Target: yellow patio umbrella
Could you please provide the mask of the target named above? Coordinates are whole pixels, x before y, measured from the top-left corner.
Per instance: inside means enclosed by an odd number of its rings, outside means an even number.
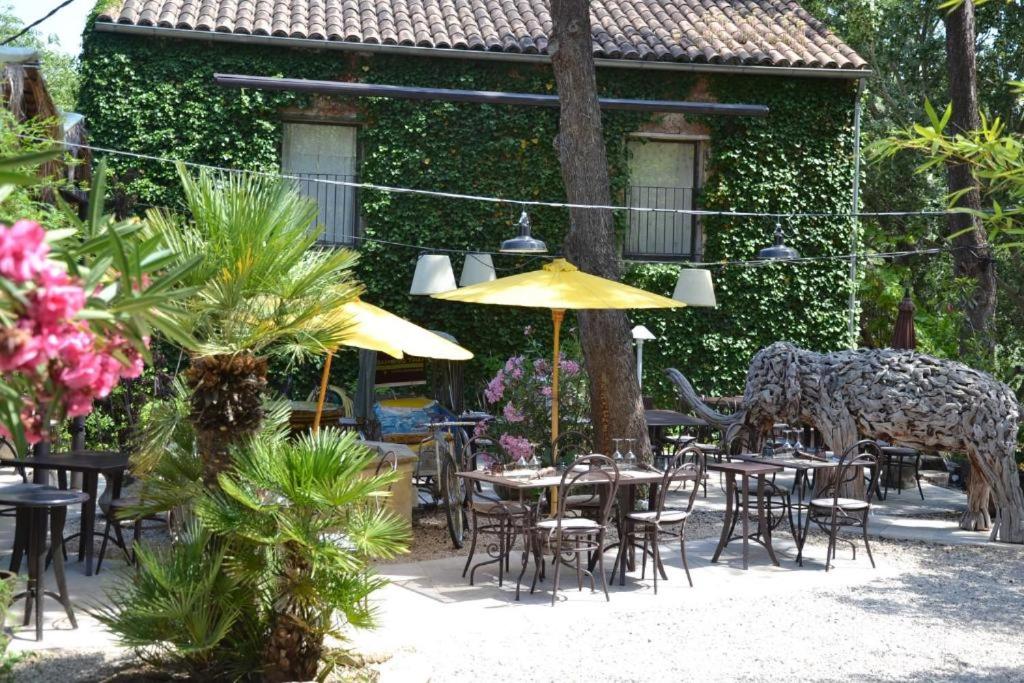
[[[554,342],[552,384],[552,444],[558,438],[558,396],[560,345],[560,328],[566,309],[630,309],[675,308],[685,306],[682,302],[614,281],[582,272],[566,260],[559,258],[547,264],[541,269],[502,278],[443,293],[432,295],[437,299],[472,303],[545,308],[551,309],[554,328]]]
[[[383,352],[395,358],[401,358],[406,354],[420,357],[449,360],[468,360],[474,356],[470,351],[428,330],[376,306],[357,299],[344,304],[337,313],[352,322],[341,345]],[[333,353],[328,353],[322,375],[316,413],[313,424],[313,431],[318,430],[323,410]]]

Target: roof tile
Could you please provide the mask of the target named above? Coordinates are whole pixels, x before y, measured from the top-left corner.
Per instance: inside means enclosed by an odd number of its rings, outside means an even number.
[[[546,53],[552,24],[547,0],[117,0],[97,16],[100,22],[331,41],[536,54]],[[864,60],[796,2],[786,0],[591,0],[591,18],[595,58],[854,69],[867,67]]]

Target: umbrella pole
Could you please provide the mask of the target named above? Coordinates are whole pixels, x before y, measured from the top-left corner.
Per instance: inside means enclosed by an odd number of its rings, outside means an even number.
[[[552,376],[552,401],[551,414],[552,418],[551,433],[553,466],[555,456],[554,445],[558,438],[559,418],[559,383],[560,361],[560,329],[565,313],[565,309],[552,309],[552,315],[554,331],[553,344],[554,350]]]
[[[333,354],[329,352],[326,357],[323,371],[321,379],[317,406],[312,428],[313,433],[318,432],[320,425],[325,400]]]

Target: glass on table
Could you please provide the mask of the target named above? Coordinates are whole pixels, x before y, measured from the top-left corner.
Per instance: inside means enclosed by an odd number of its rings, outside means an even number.
[[[621,438],[613,438],[612,440],[615,446],[615,450],[613,454],[612,458],[616,465],[620,467],[623,465],[624,457],[620,449],[620,444],[625,439]]]
[[[635,469],[637,464],[637,457],[633,450],[633,445],[637,440],[633,438],[626,438],[628,452],[625,456],[625,465],[627,469]]]

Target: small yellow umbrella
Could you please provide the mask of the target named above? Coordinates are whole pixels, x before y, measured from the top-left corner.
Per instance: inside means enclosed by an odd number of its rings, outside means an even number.
[[[468,360],[474,356],[470,351],[434,333],[376,306],[356,299],[341,306],[338,313],[352,322],[341,345],[383,352],[395,358],[401,358],[406,354],[420,357],[450,360]],[[328,353],[322,375],[317,409],[312,430],[318,430],[323,409],[333,353]]]
[[[527,307],[552,308],[554,331],[554,348],[552,382],[552,444],[558,438],[558,394],[560,347],[560,328],[566,309],[642,309],[683,307],[685,303],[614,281],[584,273],[564,259],[558,258],[547,264],[540,270],[510,276],[443,293],[432,295],[438,299],[472,303]]]

